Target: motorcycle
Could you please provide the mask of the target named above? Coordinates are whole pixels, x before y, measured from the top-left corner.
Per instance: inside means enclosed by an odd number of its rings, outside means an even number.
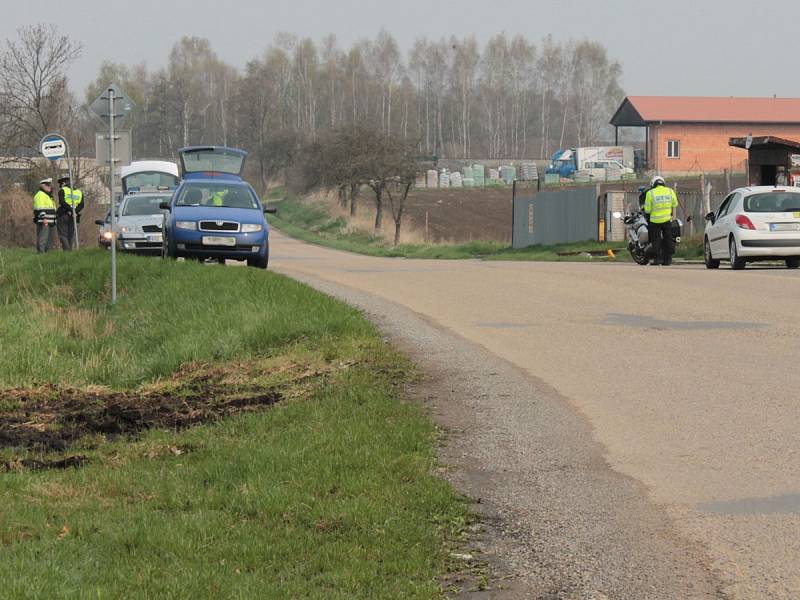
[[[619,213],[614,213],[615,217],[622,218],[625,226],[625,235],[629,251],[634,261],[640,265],[647,265],[654,257],[652,245],[649,240],[648,227],[647,219],[643,210],[633,210],[623,215]],[[683,223],[678,219],[671,221],[671,231],[676,248],[681,241]]]

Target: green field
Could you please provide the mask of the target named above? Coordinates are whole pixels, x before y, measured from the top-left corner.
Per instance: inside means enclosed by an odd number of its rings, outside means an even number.
[[[623,242],[598,242],[594,241],[546,246],[533,246],[522,249],[513,249],[507,244],[498,242],[478,241],[461,244],[402,244],[394,246],[384,238],[348,228],[346,218],[332,218],[321,206],[305,202],[289,194],[282,188],[275,188],[270,194],[271,203],[279,208],[278,214],[270,217],[270,223],[286,234],[305,241],[341,250],[374,256],[431,259],[472,259],[495,260],[608,262],[614,260],[627,262],[631,260]],[[689,259],[702,258],[702,242],[689,239],[678,248],[675,257]],[[610,260],[606,254],[610,248],[616,257]],[[585,255],[592,252],[592,258]]]
[[[0,440],[20,439],[20,428],[30,428],[30,435],[66,439],[76,414],[142,416],[158,404],[191,419],[223,407],[215,419],[176,430],[154,420],[135,433],[108,435],[98,431],[55,449],[23,444],[0,447],[0,574],[5,598],[439,598],[439,577],[447,570],[449,546],[465,525],[466,507],[447,484],[434,477],[436,434],[422,408],[403,401],[398,391],[409,376],[409,366],[385,344],[357,311],[281,276],[256,270],[120,256],[120,302],[109,309],[107,254],[90,250],[40,256],[28,251],[0,251],[0,343],[6,352],[0,367]],[[232,410],[255,396],[275,399],[273,405]],[[82,467],[62,469],[35,467],[78,458]]]

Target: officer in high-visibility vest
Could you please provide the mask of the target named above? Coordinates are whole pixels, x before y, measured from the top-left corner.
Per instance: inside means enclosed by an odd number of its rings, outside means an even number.
[[[58,234],[63,251],[69,251],[74,249],[76,245],[76,237],[75,222],[80,223],[80,214],[84,207],[84,202],[82,190],[72,188],[69,176],[64,175],[58,181],[60,188],[58,194],[59,205],[57,211],[57,226]],[[73,217],[73,210],[75,214]]]
[[[36,237],[37,251],[41,253],[47,252],[50,248],[52,242],[53,232],[56,221],[56,204],[53,198],[53,183],[52,178],[46,178],[39,182],[40,189],[36,193],[33,198],[33,221],[36,225]]]
[[[666,186],[664,178],[657,175],[651,180],[651,189],[645,194],[644,211],[648,217],[648,229],[649,239],[652,245],[654,254],[653,265],[671,265],[675,247],[671,224],[675,217],[676,209],[678,205],[677,196],[674,190]]]

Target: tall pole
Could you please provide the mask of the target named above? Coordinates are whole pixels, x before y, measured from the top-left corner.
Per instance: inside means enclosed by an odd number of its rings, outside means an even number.
[[[73,177],[73,171],[71,155],[70,156],[69,146],[65,137],[66,154],[69,178],[70,180],[70,189],[74,190],[75,183]],[[76,249],[80,248],[76,208],[74,205],[74,195],[70,198],[71,202],[74,229]]]
[[[114,193],[114,131],[115,109],[114,103],[115,95],[113,88],[109,88],[108,92],[109,108],[109,182],[111,214],[111,232],[112,236],[111,243],[111,305],[115,304],[117,288],[116,281],[116,205]]]

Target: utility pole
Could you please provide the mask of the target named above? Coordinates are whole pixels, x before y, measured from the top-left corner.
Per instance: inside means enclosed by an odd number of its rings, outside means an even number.
[[[114,135],[115,113],[115,92],[112,86],[107,91],[108,95],[109,119],[109,134],[108,138],[109,148],[109,188],[111,212],[111,231],[112,235],[111,246],[111,303],[113,306],[116,302],[117,289],[116,274],[116,211],[117,209],[114,194],[114,155]]]

